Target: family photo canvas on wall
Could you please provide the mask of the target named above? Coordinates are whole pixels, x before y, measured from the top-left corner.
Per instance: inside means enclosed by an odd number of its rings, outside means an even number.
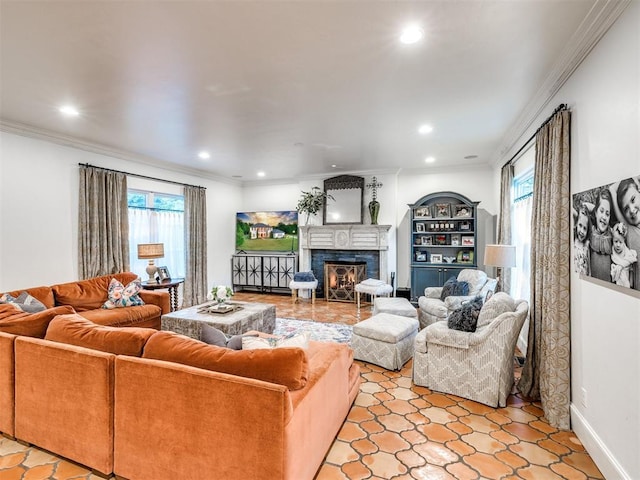
[[[573,259],[574,269],[577,273],[636,290],[640,290],[640,270],[638,260],[640,256],[640,175],[581,192],[573,195]]]

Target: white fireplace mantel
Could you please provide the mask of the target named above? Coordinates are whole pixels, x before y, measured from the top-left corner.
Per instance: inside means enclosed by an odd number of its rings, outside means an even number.
[[[300,259],[300,271],[307,271],[311,269],[311,251],[317,249],[334,250],[379,251],[379,265],[380,279],[388,281],[388,233],[391,225],[312,225],[299,227]]]

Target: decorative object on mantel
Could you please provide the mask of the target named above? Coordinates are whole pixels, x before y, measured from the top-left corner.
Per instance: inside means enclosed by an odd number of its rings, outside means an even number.
[[[372,192],[372,199],[369,203],[368,206],[371,218],[371,225],[378,225],[377,221],[380,207],[380,204],[377,200],[377,189],[382,187],[384,185],[376,180],[378,179],[373,175],[371,182],[366,185],[367,188],[371,188]]]
[[[297,207],[298,212],[307,214],[305,224],[308,226],[310,215],[316,215],[325,204],[328,199],[334,200],[334,197],[321,190],[319,187],[314,187],[308,192],[302,191],[302,195],[298,202]]]
[[[224,285],[218,285],[220,286],[213,287],[208,297],[211,300],[213,300],[219,304],[223,304],[232,298],[234,294],[233,290],[229,287]]]

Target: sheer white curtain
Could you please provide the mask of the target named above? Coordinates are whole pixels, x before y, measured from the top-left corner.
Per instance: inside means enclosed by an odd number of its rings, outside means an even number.
[[[533,196],[529,195],[514,202],[512,213],[512,244],[516,246],[516,266],[512,270],[511,286],[510,293],[513,298],[523,299],[530,302],[530,263],[531,241],[531,220],[533,201]]]
[[[142,243],[164,243],[164,258],[154,260],[157,266],[167,266],[172,278],[185,277],[185,251],[184,228],[184,212],[158,210],[139,208],[129,208],[129,225],[131,250],[130,257],[131,270],[139,275],[143,280],[148,279],[145,270],[149,260],[141,260],[137,258],[137,244]]]

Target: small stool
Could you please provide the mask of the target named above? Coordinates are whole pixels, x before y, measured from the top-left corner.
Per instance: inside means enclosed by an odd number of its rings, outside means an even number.
[[[316,289],[318,284],[318,279],[309,282],[295,281],[290,281],[289,288],[291,289],[292,301],[294,304],[297,300],[297,290],[311,290],[311,303],[315,304],[316,293]]]
[[[414,340],[418,331],[418,319],[411,318],[385,313],[380,313],[354,325],[351,344],[354,354],[354,358],[381,366],[390,370],[399,370],[413,356]]]
[[[387,298],[375,298],[374,303],[373,315],[380,313],[387,313],[412,318],[417,318],[418,316],[417,310],[406,298],[392,297]]]
[[[360,311],[360,294],[362,293],[371,295],[371,296],[374,301],[377,296],[384,295],[388,295],[392,293],[393,289],[391,285],[383,283],[377,284],[367,284],[362,282],[355,285],[355,289],[357,297],[357,307]]]

